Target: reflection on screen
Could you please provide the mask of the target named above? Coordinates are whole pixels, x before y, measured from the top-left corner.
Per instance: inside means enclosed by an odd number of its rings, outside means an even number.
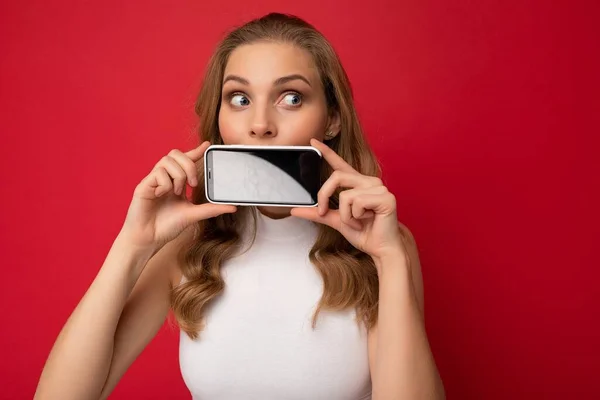
[[[320,184],[320,157],[315,151],[299,150],[240,151],[219,149],[212,151],[212,166],[213,200],[230,202],[302,204],[315,204]]]

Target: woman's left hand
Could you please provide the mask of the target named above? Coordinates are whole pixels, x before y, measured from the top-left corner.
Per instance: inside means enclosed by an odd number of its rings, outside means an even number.
[[[368,254],[376,261],[388,256],[397,256],[404,253],[397,217],[395,196],[385,187],[380,178],[362,175],[358,172],[329,147],[313,138],[311,145],[321,151],[323,157],[334,170],[332,174],[322,187],[318,194],[318,208],[292,208],[292,215],[327,225],[337,230],[356,248]],[[348,188],[339,194],[339,210],[330,210],[328,206],[330,198],[338,187]]]

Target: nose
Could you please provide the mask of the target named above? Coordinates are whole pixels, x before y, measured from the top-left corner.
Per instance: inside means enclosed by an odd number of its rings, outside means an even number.
[[[255,107],[253,115],[249,135],[257,138],[270,137],[275,137],[277,134],[277,130],[270,111],[269,107]]]

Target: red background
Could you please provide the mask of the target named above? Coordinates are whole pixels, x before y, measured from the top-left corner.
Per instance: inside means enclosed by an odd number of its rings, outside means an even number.
[[[42,367],[59,330],[94,277],[123,221],[133,188],[160,157],[174,147],[187,148],[194,144],[192,106],[206,61],[219,38],[232,26],[272,10],[295,13],[315,24],[335,45],[353,82],[358,109],[371,143],[382,161],[388,186],[397,194],[400,219],[412,229],[420,246],[426,290],[426,320],[431,342],[450,399],[582,399],[594,397],[599,351],[598,292],[598,175],[599,91],[598,2],[498,1],[367,1],[353,6],[331,1],[281,3],[277,1],[151,1],[55,2],[4,0],[0,7],[0,130],[2,137],[1,177],[2,186],[0,303],[2,307],[0,379],[3,399],[31,399]],[[166,327],[130,369],[115,391],[114,399],[189,398],[177,365],[178,334]]]

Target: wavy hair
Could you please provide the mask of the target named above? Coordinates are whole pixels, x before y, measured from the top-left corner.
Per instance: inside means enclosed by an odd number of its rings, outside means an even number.
[[[263,17],[253,20],[230,32],[217,47],[208,64],[201,89],[195,105],[195,110],[200,119],[198,135],[201,143],[207,140],[214,144],[223,144],[218,125],[223,77],[226,64],[232,51],[241,45],[267,41],[292,44],[311,54],[319,73],[330,113],[339,112],[341,127],[340,134],[325,143],[361,174],[380,177],[380,167],[365,138],[355,110],[350,82],[333,47],[312,25],[297,17],[283,14],[271,13]],[[172,290],[171,303],[173,313],[180,328],[192,339],[196,339],[203,327],[204,312],[209,303],[223,292],[225,284],[220,271],[224,262],[237,254],[242,244],[242,232],[251,212],[254,222],[253,231],[256,235],[256,217],[251,207],[240,207],[235,214],[226,214],[197,223],[193,239],[181,248],[179,256],[185,281]],[[337,231],[325,225],[319,225],[318,236],[309,254],[310,260],[322,277],[323,293],[313,315],[312,326],[316,326],[319,312],[324,309],[335,311],[355,307],[358,322],[363,322],[369,329],[377,322],[378,293],[379,289],[377,272],[371,257],[355,248]],[[199,204],[207,202],[203,185],[199,185],[192,190],[192,203]],[[339,189],[330,199],[330,209],[337,209],[339,202]],[[324,162],[321,177],[324,181],[334,171]],[[199,182],[203,181],[203,169],[199,167]]]

